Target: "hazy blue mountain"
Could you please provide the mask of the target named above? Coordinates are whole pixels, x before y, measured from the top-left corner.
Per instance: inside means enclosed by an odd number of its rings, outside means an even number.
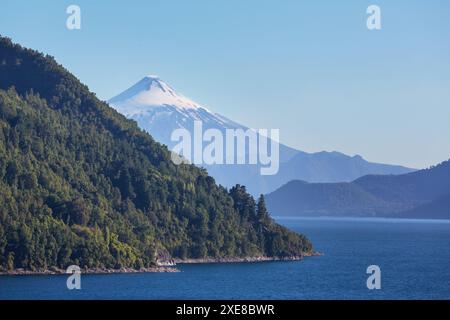
[[[280,169],[277,175],[271,176],[261,176],[260,171],[260,165],[220,165],[204,166],[213,177],[222,185],[230,187],[238,183],[246,186],[248,191],[253,194],[267,193],[272,191],[292,180],[304,180],[310,182],[348,182],[368,174],[400,174],[414,171],[406,167],[373,163],[366,161],[360,156],[353,157],[337,152],[328,152],[308,153],[291,148],[281,143],[280,148]],[[108,101],[115,109],[127,117],[136,121],[140,127],[151,134],[157,140],[172,149],[175,144],[170,138],[173,131],[179,128],[184,128],[193,133],[194,121],[202,120],[204,130],[213,128],[219,130],[224,134],[226,129],[245,129],[249,128],[212,111],[179,93],[169,85],[158,77],[149,75],[145,77],[128,89]]]
[[[406,218],[424,218],[424,217],[432,219],[450,219],[450,194],[445,194],[432,201],[419,206],[411,210],[408,210],[399,214],[399,216]]]
[[[301,181],[292,181],[266,196],[268,209],[275,215],[302,216],[315,216],[319,215],[336,216],[393,216],[423,218],[450,217],[450,160],[436,166],[415,172],[401,175],[368,175],[349,183],[309,183]]]

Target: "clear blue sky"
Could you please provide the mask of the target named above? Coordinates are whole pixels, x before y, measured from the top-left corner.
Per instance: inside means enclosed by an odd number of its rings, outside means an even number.
[[[337,150],[351,155],[359,154],[372,161],[401,164],[419,168],[428,166],[450,158],[450,0],[345,1],[184,0],[174,1],[87,1],[83,0],[25,1],[2,2],[0,10],[0,34],[11,37],[16,42],[52,55],[86,84],[102,99],[108,99],[127,88],[148,74],[157,74],[180,92],[215,111],[254,128],[280,128],[282,142],[305,151]],[[380,5],[382,12],[382,31],[369,31],[366,27],[366,8],[371,4]],[[82,12],[82,29],[77,31],[66,30],[66,7],[71,4],[80,5]]]

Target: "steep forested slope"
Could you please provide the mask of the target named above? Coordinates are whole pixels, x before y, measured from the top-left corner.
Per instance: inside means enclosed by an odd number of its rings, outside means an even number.
[[[229,191],[218,185],[204,170],[188,165],[175,166],[171,161],[169,151],[137,127],[135,122],[125,119],[92,93],[52,58],[14,44],[8,38],[0,38],[0,269],[64,267],[74,263],[84,267],[139,267],[153,265],[159,256],[168,255],[180,258],[259,256],[285,256],[300,255],[311,250],[311,244],[306,238],[274,223],[265,210],[263,198],[258,203],[239,185]]]

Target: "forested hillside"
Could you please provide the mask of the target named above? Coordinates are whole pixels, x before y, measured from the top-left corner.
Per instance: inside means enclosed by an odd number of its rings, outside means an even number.
[[[154,265],[159,255],[183,258],[261,256],[288,256],[301,255],[312,250],[311,243],[304,237],[276,224],[266,211],[263,198],[256,202],[241,185],[229,191],[219,185],[203,170],[190,165],[175,166],[171,161],[169,151],[138,128],[135,122],[126,119],[104,103],[52,58],[14,44],[8,38],[0,38],[0,269],[25,268],[29,269],[62,268],[75,263],[83,267],[102,267],[109,268],[132,267],[137,268]]]

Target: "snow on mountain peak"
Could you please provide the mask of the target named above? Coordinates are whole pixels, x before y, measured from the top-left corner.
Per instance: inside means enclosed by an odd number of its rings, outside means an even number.
[[[197,103],[182,95],[176,92],[172,87],[155,75],[148,75],[131,87],[108,101],[116,109],[127,116],[131,116],[140,114],[144,114],[156,107],[167,106],[172,106],[180,110],[195,109],[206,109]]]

